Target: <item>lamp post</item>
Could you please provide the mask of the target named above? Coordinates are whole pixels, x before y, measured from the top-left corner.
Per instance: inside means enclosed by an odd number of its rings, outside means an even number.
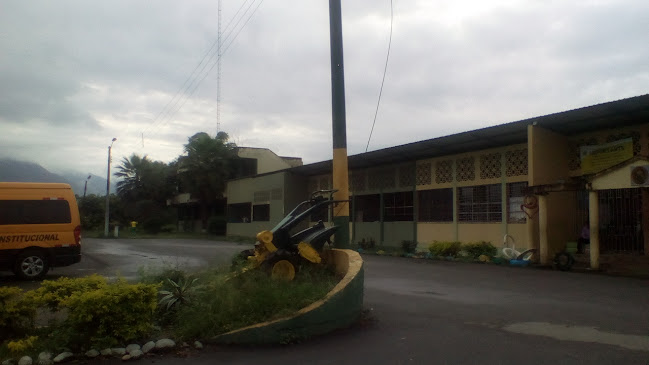
[[[84,191],[83,198],[85,198],[86,197],[87,187],[88,182],[91,177],[91,175],[89,175],[85,181],[84,187]]]
[[[112,144],[116,141],[116,138],[113,138],[110,146],[108,146],[107,180],[105,210],[105,218],[104,237],[108,237],[109,227],[109,205],[110,183],[110,174],[111,154]]]

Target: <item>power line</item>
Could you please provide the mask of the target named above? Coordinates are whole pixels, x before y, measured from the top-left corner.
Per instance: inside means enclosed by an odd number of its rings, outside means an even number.
[[[212,52],[215,46],[221,46],[219,38],[212,43],[212,44],[195,67],[182,85],[174,95],[157,115],[154,119],[153,123],[145,128],[141,133],[146,133],[151,128],[152,128],[164,118],[163,115],[167,116],[172,108],[178,103],[182,96],[193,83],[196,77],[197,77],[196,72],[201,66]],[[233,21],[239,14],[241,10],[248,1],[249,0],[244,0],[237,11],[229,21],[226,27],[226,31],[228,30]],[[204,65],[199,73],[204,70],[205,66]],[[220,19],[219,21],[219,27],[220,25]],[[214,56],[210,56],[211,59]],[[173,106],[169,106],[173,103]]]
[[[367,144],[365,152],[368,152],[369,145],[375,125],[376,121],[381,100],[382,92],[387,71],[388,62],[390,54],[392,37],[393,27],[393,1],[391,0],[390,3],[390,8],[391,12],[390,19],[390,31],[388,47],[385,64],[381,85],[377,103],[377,108],[376,106],[375,114]]]
[[[184,105],[194,93],[198,87],[214,68],[217,64],[219,59],[223,56],[234,42],[240,33],[245,27],[262,4],[264,0],[261,0],[250,14],[244,23],[237,31],[233,38],[229,42],[225,48],[220,54],[216,60],[197,82],[192,81],[193,86],[190,91],[186,94],[182,103],[165,118],[166,120],[159,125],[158,130],[169,122]],[[235,28],[246,15],[254,2],[253,2],[239,19],[235,25]],[[158,134],[155,131],[149,135],[149,139]],[[205,64],[199,73],[202,73],[207,66],[207,64]],[[231,31],[226,38],[226,42],[232,33]]]
[[[221,55],[214,54],[210,57],[210,61],[204,64],[196,77],[190,84],[185,91],[184,100],[172,111],[168,113],[163,122],[161,122],[156,131],[152,132],[149,136],[150,139],[158,133],[161,129],[164,126],[169,122],[184,105],[187,101],[194,93],[198,87],[218,63],[218,61],[227,51],[237,38],[243,29],[248,24],[252,17],[257,11],[263,2],[265,0],[261,0],[247,18],[243,25],[238,29],[232,38],[228,41],[234,30],[230,31],[225,38],[225,42],[228,42],[225,48],[217,53]],[[236,29],[238,25],[248,13],[254,4],[253,0],[241,17],[240,16],[233,28]],[[211,66],[204,74],[203,72],[210,62],[212,62]],[[181,97],[173,104],[176,105],[184,97]],[[202,72],[202,77],[198,78],[198,77]],[[215,56],[217,56],[216,60],[213,60]],[[222,44],[220,48],[224,46]]]

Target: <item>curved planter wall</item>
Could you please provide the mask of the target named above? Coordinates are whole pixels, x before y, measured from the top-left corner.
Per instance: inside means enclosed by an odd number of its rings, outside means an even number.
[[[293,316],[250,326],[226,333],[213,338],[211,342],[227,344],[265,344],[282,343],[326,333],[339,328],[347,327],[357,320],[362,310],[363,298],[363,260],[356,251],[335,249],[326,252],[323,257],[329,265],[333,265],[337,273],[344,276],[340,282],[321,300],[302,309]]]

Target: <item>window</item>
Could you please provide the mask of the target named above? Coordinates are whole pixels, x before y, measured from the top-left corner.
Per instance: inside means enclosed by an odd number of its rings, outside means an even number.
[[[526,223],[526,213],[520,208],[524,203],[525,196],[525,192],[528,186],[527,182],[520,182],[516,183],[511,183],[507,184],[508,212],[508,223]]]
[[[232,204],[228,205],[228,223],[249,223],[251,216],[251,203],[240,203],[236,204]]]
[[[387,193],[383,195],[384,201],[384,221],[388,222],[393,221],[413,221],[413,214],[414,210],[413,201],[413,192],[398,192],[394,193]]]
[[[261,205],[254,205],[253,208],[253,221],[269,221],[270,219],[270,204],[263,204]]]
[[[422,222],[453,222],[453,188],[447,188],[445,189],[424,190],[418,192],[418,214],[418,220]]]
[[[459,214],[458,218],[460,222],[498,222],[502,221],[502,196],[500,183],[499,184],[486,185],[458,188],[458,202]]]
[[[354,214],[352,214],[352,220],[356,222],[376,222],[380,220],[380,194],[372,194],[370,195],[364,195],[354,196],[353,200],[354,204],[353,208],[354,210]]]
[[[0,225],[40,224],[56,224],[71,223],[70,207],[68,201],[64,200],[2,200],[0,203]]]

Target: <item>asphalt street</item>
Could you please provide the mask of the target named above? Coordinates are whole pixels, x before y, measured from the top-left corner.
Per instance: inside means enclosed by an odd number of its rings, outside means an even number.
[[[284,346],[238,347],[209,345],[202,351],[191,351],[184,357],[169,355],[145,358],[142,363],[171,364],[187,363],[201,364],[406,364],[649,364],[649,282],[645,280],[607,276],[591,273],[575,273],[538,269],[411,259],[365,255],[365,314],[356,326],[296,344]],[[232,255],[247,247],[236,244],[204,241],[130,240],[97,240],[88,242],[87,254],[82,265],[56,270],[53,275],[84,275],[91,272],[114,275],[117,271],[126,276],[135,275],[138,265],[179,262],[192,267],[229,261]],[[118,364],[122,360],[100,360],[104,364]]]

